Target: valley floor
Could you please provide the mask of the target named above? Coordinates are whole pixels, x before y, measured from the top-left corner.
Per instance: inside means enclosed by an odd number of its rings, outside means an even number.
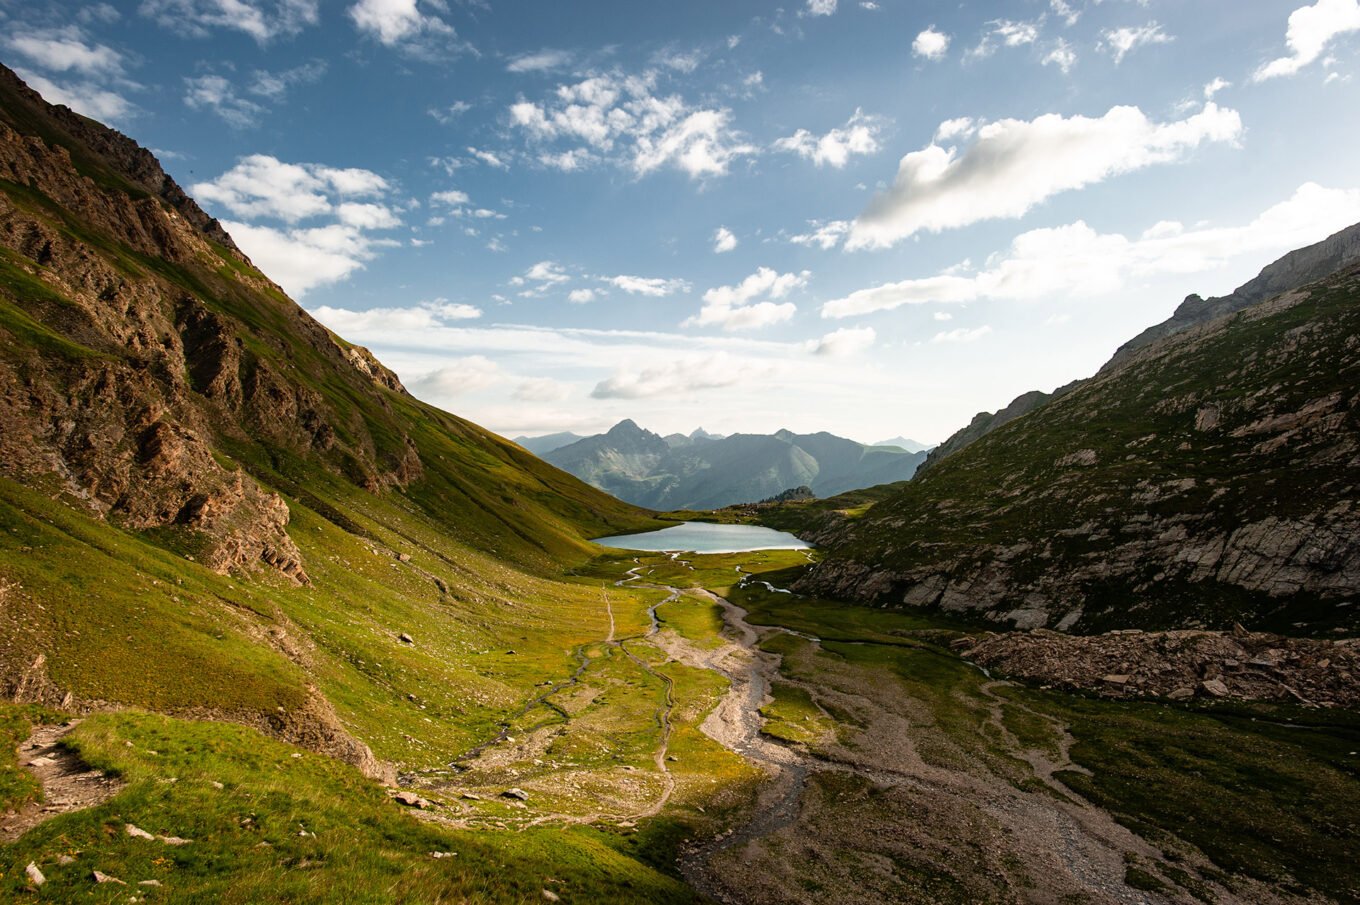
[[[1259,705],[1107,701],[1028,687],[991,677],[948,650],[961,628],[913,616],[796,597],[781,590],[806,560],[797,552],[679,557],[657,554],[601,557],[574,578],[598,585],[608,633],[577,648],[569,674],[550,676],[485,739],[447,757],[433,751],[398,780],[419,807],[404,808],[351,769],[234,726],[185,722],[133,711],[93,715],[61,735],[71,771],[119,794],[56,810],[0,850],[0,895],[124,902],[133,888],[148,901],[484,901],[804,903],[945,902],[1126,903],[1359,901],[1360,719],[1351,714]],[[35,776],[12,763],[0,771],[0,802],[21,814],[41,814]],[[58,714],[11,707],[5,712],[6,746],[29,762],[28,725],[61,719]],[[94,870],[130,885],[94,883]],[[169,847],[156,837],[194,840]],[[34,887],[29,862],[45,877]]]

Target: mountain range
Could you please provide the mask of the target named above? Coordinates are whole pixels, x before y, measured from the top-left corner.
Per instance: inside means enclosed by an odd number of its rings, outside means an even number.
[[[721,437],[697,430],[689,435],[675,434],[663,437],[625,419],[603,434],[582,439],[542,454],[546,461],[627,502],[657,510],[708,509],[763,500],[804,485],[818,496],[828,496],[849,490],[910,479],[926,454],[888,446],[870,446],[823,432],[799,435],[783,429],[771,435],[737,434]]]

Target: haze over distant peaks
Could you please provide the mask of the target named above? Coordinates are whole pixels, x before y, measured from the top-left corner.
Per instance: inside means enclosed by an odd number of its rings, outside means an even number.
[[[928,444],[901,436],[898,436],[893,438],[877,442],[871,445],[882,447],[897,447],[905,450],[909,452],[927,452],[934,448],[934,444]]]
[[[626,418],[606,432],[543,453],[545,460],[626,501],[658,509],[709,508],[763,500],[804,485],[820,496],[909,479],[925,456],[925,452],[863,444],[827,433],[797,434],[784,428],[771,435],[737,433],[723,437],[698,429],[687,435],[677,433],[662,437]]]

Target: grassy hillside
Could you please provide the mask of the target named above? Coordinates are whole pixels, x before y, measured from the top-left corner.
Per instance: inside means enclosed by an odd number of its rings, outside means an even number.
[[[1353,268],[1301,290],[1152,344],[1121,366],[998,429],[876,501],[848,499],[786,509],[773,521],[809,532],[827,554],[801,586],[831,596],[976,613],[1027,627],[1045,625],[1089,631],[1112,627],[1232,626],[1235,621],[1295,633],[1355,626],[1360,572],[1360,514],[1353,501],[1360,482],[1360,345],[1360,272]]]

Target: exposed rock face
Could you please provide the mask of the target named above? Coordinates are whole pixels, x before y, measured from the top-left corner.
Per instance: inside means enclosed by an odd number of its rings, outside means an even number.
[[[1079,638],[1044,630],[961,639],[955,646],[969,660],[1012,677],[1117,698],[1158,697],[1175,699],[1220,698],[1290,702],[1317,706],[1353,708],[1360,706],[1360,639],[1326,640],[1288,638],[1261,633],[1188,631],[1154,632],[1117,632]]]
[[[1355,224],[1314,245],[1291,252],[1263,269],[1259,275],[1227,296],[1205,299],[1196,294],[1189,295],[1167,320],[1148,328],[1121,346],[1098,373],[1105,374],[1131,360],[1135,352],[1158,340],[1236,312],[1274,296],[1296,289],[1360,262],[1360,224]],[[1050,395],[1036,390],[1023,394],[995,413],[981,412],[966,426],[935,448],[919,469],[922,473],[987,434],[1069,392],[1087,381],[1078,380],[1057,389]]]
[[[1092,631],[1116,627],[1229,627],[1235,622],[1276,630],[1322,629],[1360,622],[1360,464],[1360,269],[1353,267],[1319,282],[1157,341],[1132,353],[1128,360],[952,456],[855,519],[829,513],[799,531],[828,554],[797,586],[799,590],[887,605],[925,606],[978,615],[1019,626]]]
[[[353,372],[355,380],[383,391],[406,393],[396,376],[363,348],[342,344],[252,269],[219,225],[186,196],[149,153],[126,137],[62,108],[50,107],[0,66],[0,180],[16,187],[0,193],[0,301],[13,306],[0,327],[0,472],[28,482],[56,479],[55,489],[81,500],[92,511],[130,529],[168,528],[188,535],[193,557],[219,572],[262,564],[298,582],[308,582],[301,555],[286,531],[290,514],[283,499],[221,453],[224,444],[268,444],[347,477],[373,492],[405,486],[424,474],[419,454],[409,436],[383,450],[357,411],[342,414],[316,390],[286,372],[296,354],[277,333],[259,335],[226,309],[255,310],[326,361]]]

